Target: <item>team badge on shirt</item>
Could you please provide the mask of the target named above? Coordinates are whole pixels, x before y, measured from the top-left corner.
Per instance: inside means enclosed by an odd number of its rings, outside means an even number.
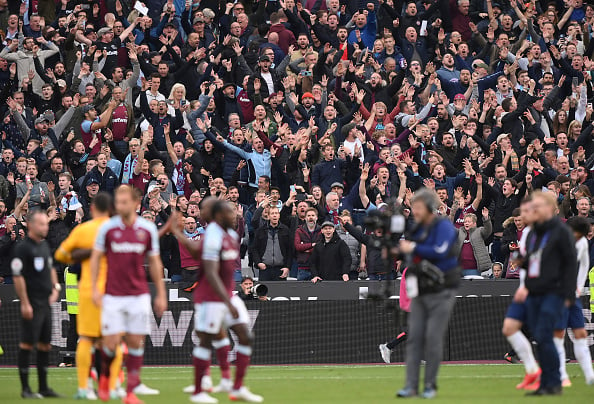
[[[146,233],[141,230],[137,230],[136,232],[136,236],[137,238],[140,242],[144,242],[146,238]]]
[[[44,257],[34,257],[34,262],[33,260],[35,270],[39,272],[40,272],[44,269],[45,263]]]
[[[121,238],[122,234],[122,232],[120,231],[114,231],[114,238],[118,239]]]

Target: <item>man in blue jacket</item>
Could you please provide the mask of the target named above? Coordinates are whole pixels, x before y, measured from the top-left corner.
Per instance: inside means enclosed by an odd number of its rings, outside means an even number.
[[[368,3],[367,8],[368,12],[358,13],[355,19],[355,29],[349,33],[348,40],[348,44],[357,44],[361,42],[365,45],[365,47],[371,50],[373,47],[377,32],[377,24],[376,15],[374,9],[375,7],[373,3]]]

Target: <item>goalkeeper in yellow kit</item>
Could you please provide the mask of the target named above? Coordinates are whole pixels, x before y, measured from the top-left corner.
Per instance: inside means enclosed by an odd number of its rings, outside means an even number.
[[[99,193],[94,199],[91,206],[91,214],[93,219],[89,221],[76,226],[55,252],[55,259],[66,264],[71,264],[77,262],[81,262],[81,272],[79,282],[79,312],[77,316],[77,331],[79,339],[76,351],[76,358],[78,382],[78,390],[75,398],[95,400],[97,399],[94,389],[87,384],[92,364],[94,345],[101,337],[101,310],[92,300],[92,282],[89,258],[100,226],[110,218],[112,199],[110,195],[105,193]],[[118,349],[110,370],[110,391],[115,394],[116,385],[122,362],[122,351]],[[102,258],[98,280],[98,284],[102,292],[105,284],[107,266],[105,258]]]

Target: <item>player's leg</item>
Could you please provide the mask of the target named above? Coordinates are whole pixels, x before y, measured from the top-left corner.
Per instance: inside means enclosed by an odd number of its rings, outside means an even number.
[[[594,383],[594,371],[592,361],[591,353],[587,341],[588,334],[584,327],[577,329],[573,329],[574,337],[573,345],[574,347],[574,352],[582,370],[586,380],[586,384],[593,385]]]
[[[86,398],[88,390],[88,380],[92,365],[93,357],[93,342],[92,338],[81,335],[77,344],[75,358],[77,368],[78,390],[76,398]]]
[[[101,373],[99,379],[99,387],[98,391],[100,400],[107,401],[110,397],[109,384],[111,365],[114,360],[116,350],[121,342],[121,337],[122,333],[126,332],[128,320],[126,314],[126,306],[130,303],[127,299],[117,296],[104,295],[102,304],[101,319],[102,332],[101,353],[102,360],[101,363]]]
[[[502,328],[502,333],[506,338],[524,365],[526,374],[524,380],[515,387],[519,389],[527,389],[534,390],[538,388],[538,383],[540,375],[540,369],[535,359],[530,342],[522,331],[523,324],[526,320],[526,309],[524,304],[512,302],[507,311]]]
[[[590,385],[594,384],[594,370],[592,364],[592,359],[590,349],[587,343],[588,332],[585,329],[585,325],[581,301],[577,298],[575,302],[568,310],[568,327],[572,329],[574,334],[574,339],[573,343],[575,355],[586,379],[586,383]]]
[[[123,353],[122,344],[118,344],[115,349],[115,354],[110,366],[108,384],[111,397],[118,397],[123,398],[125,392],[118,384],[122,370],[123,359],[124,355]],[[123,374],[122,376],[122,384],[123,382]]]
[[[145,334],[140,335],[138,334],[129,334],[125,336],[128,347],[128,355],[126,359],[127,381],[126,387],[127,397],[131,399],[134,390],[140,383],[140,373],[143,361],[144,351],[144,344]]]
[[[199,344],[193,348],[194,382],[195,389],[194,394],[190,397],[190,401],[196,403],[218,403],[217,399],[210,396],[207,392],[202,389],[202,380],[210,367],[211,355],[212,341],[222,328],[226,308],[224,304],[219,302],[203,302],[205,303],[195,304],[195,319],[194,323],[196,335],[198,336]]]
[[[214,394],[215,393],[224,392],[229,393],[232,388],[230,365],[228,357],[230,349],[230,341],[226,329],[222,328],[218,335],[214,339],[212,342],[212,346],[215,350],[216,356],[221,372],[221,380],[218,385],[211,389]],[[205,380],[202,379],[203,389]]]
[[[247,309],[244,303],[237,295],[231,298],[231,302],[238,312],[238,318],[232,318],[229,312],[227,313],[225,322],[229,325],[231,329],[238,337],[238,342],[235,348],[237,354],[235,379],[233,384],[233,388],[229,396],[232,401],[239,400],[258,403],[263,402],[263,397],[252,393],[249,390],[243,383],[245,377],[250,363],[252,352],[252,335],[248,328],[249,316]]]

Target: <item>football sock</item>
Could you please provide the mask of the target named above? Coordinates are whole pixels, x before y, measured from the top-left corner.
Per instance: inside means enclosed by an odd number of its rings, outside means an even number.
[[[110,374],[110,367],[114,359],[114,352],[107,348],[108,347],[103,347],[101,350],[101,359],[102,357],[101,366],[101,375],[105,376],[109,378]]]
[[[88,386],[88,378],[90,373],[92,358],[92,353],[93,345],[92,341],[86,338],[80,338],[77,345],[76,352],[76,361],[78,384],[79,389],[86,389]]]
[[[233,389],[238,390],[242,387],[244,378],[247,372],[247,369],[249,365],[252,352],[252,348],[249,346],[239,345],[239,343],[236,347],[237,354],[235,379]]]
[[[587,381],[594,380],[594,371],[592,363],[591,353],[589,348],[587,344],[587,339],[574,339],[574,352],[582,370]]]
[[[20,379],[22,387],[22,390],[26,390],[30,388],[29,383],[29,369],[31,350],[19,349],[18,356],[18,366]]]
[[[231,379],[230,364],[228,358],[228,354],[230,350],[230,342],[228,338],[223,338],[225,339],[213,341],[212,344],[216,351],[216,355],[219,366],[221,370],[221,374],[223,379]]]
[[[193,348],[193,363],[195,370],[195,394],[198,394],[202,391],[201,384],[202,379],[210,365],[210,361],[211,353],[209,349],[202,347],[198,346]]]
[[[140,371],[143,361],[144,348],[140,348],[136,349],[130,348],[128,350],[128,355],[126,360],[127,376],[127,393],[132,393],[135,388],[140,384]]]
[[[531,374],[537,372],[539,368],[534,357],[533,351],[530,343],[526,337],[521,331],[517,331],[517,332],[507,337],[507,339],[510,344],[524,364],[525,370],[527,374]]]
[[[49,362],[49,351],[45,351],[37,350],[37,367],[39,387],[39,391],[44,391],[48,389],[47,378]]]
[[[116,390],[117,383],[122,365],[123,361],[123,354],[120,344],[116,348],[115,354],[113,360],[111,364],[109,376],[109,387],[110,391]]]
[[[566,371],[566,355],[564,345],[564,338],[560,338],[554,337],[553,340],[558,353],[560,364],[559,371],[560,369],[561,380],[563,380],[568,379],[568,375]]]

